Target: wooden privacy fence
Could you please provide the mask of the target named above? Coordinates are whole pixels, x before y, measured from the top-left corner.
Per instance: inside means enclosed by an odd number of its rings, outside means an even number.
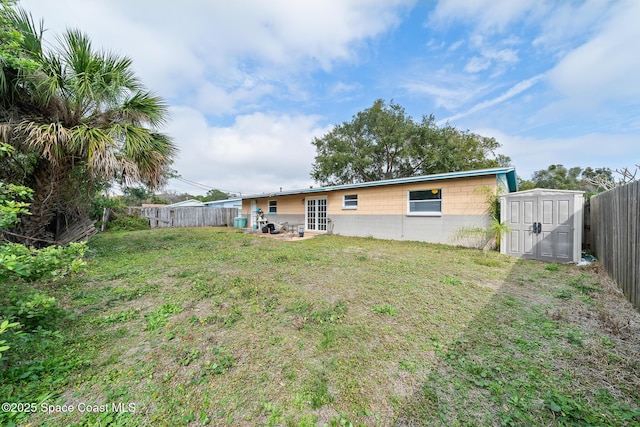
[[[212,226],[233,226],[233,219],[238,215],[238,208],[218,208],[196,207],[177,207],[173,208],[157,207],[146,207],[140,209],[140,216],[149,219],[151,228],[162,227],[189,227]]]
[[[636,309],[640,310],[640,227],[639,223],[640,195],[640,180],[600,194],[591,198],[591,241],[596,255],[609,275],[613,278]]]

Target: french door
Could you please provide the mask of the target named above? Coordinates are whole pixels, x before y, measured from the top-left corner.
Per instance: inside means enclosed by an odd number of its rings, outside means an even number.
[[[305,221],[305,229],[312,231],[327,231],[327,197],[314,197],[312,198],[306,198]]]

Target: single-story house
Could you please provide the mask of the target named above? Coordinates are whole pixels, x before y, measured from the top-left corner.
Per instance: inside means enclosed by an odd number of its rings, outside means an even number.
[[[294,227],[304,227],[305,231],[387,239],[423,241],[438,243],[452,243],[452,238],[461,227],[486,227],[489,222],[486,187],[493,191],[513,192],[517,190],[515,167],[497,168],[419,176],[378,181],[242,196],[242,215],[248,219],[248,226],[256,228],[258,220],[257,213],[260,209],[269,221],[276,223],[286,223]]]

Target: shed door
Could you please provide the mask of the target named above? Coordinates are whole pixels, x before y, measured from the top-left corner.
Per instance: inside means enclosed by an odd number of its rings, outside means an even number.
[[[552,196],[540,196],[538,201],[539,213],[538,220],[541,224],[541,232],[537,235],[538,243],[538,250],[537,259],[548,261],[568,262],[572,261],[574,228],[573,230],[574,219],[572,215],[574,211],[574,200],[573,195],[554,195]]]
[[[519,198],[507,199],[507,208],[509,231],[506,242],[508,255],[532,259],[536,259],[536,236],[533,232],[533,224],[537,216],[538,203],[537,202],[537,197]]]
[[[510,230],[506,240],[507,254],[519,257],[549,261],[568,262],[572,260],[573,246],[574,203],[573,195],[549,195],[507,199],[507,219]],[[540,233],[534,232],[535,223],[540,223]]]

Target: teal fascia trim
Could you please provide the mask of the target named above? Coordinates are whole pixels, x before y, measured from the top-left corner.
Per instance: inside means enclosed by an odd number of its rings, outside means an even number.
[[[386,180],[323,187],[285,191],[280,192],[266,193],[242,196],[243,200],[278,196],[302,194],[309,194],[326,192],[349,189],[401,184],[439,180],[492,175],[500,176],[505,175],[509,192],[517,191],[517,185],[515,167],[507,167],[505,168],[496,168],[438,174],[409,177]]]
[[[497,174],[497,180],[508,193],[517,192],[518,190],[517,180],[515,170],[511,171]]]

